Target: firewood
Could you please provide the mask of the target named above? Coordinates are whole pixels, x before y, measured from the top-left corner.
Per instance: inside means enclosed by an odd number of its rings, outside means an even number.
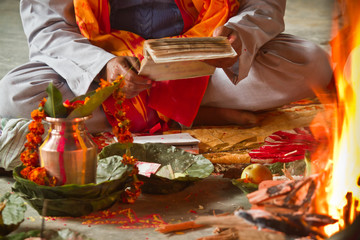
[[[265,200],[282,195],[286,194],[292,190],[295,186],[296,181],[290,180],[291,181],[286,181],[277,185],[266,188],[260,189],[251,193],[247,194],[247,198],[248,198],[250,203],[253,204],[258,204],[264,201]]]
[[[272,205],[276,207],[282,207],[291,209],[295,211],[300,211],[298,210],[306,211],[308,208],[312,198],[316,189],[315,177],[310,177],[303,180],[293,180],[282,182],[276,185],[272,185],[271,183],[265,183],[265,186],[268,185],[268,188],[262,188],[247,195],[250,203],[254,205],[263,205],[267,206]]]
[[[181,231],[198,228],[204,227],[205,225],[200,224],[196,224],[194,221],[186,221],[188,222],[183,222],[175,224],[168,224],[162,225],[155,229],[155,231],[162,233],[167,233]]]
[[[270,187],[275,186],[284,182],[288,180],[265,180],[261,182],[260,183],[258,187],[258,189],[266,189]]]
[[[337,221],[326,215],[314,214],[293,213],[287,214],[276,214],[268,211],[260,210],[254,210],[240,210],[235,212],[235,215],[248,221],[260,228],[264,228],[271,229],[290,235],[302,237],[312,235],[320,236],[321,238],[325,237],[322,232],[317,231],[318,227],[323,226],[334,223]]]
[[[185,221],[187,222],[183,222],[174,224],[165,224],[161,225],[157,228],[154,230],[162,233],[167,233],[181,231],[192,229],[200,228],[206,226],[203,224],[198,224],[194,222],[196,221]],[[228,215],[230,213],[224,213],[222,214],[214,215],[215,218]]]
[[[211,225],[215,226],[222,228],[226,228],[236,226],[244,227],[245,228],[254,227],[254,225],[249,222],[245,221],[245,220],[233,215],[229,216],[220,217],[208,216],[204,216],[198,217],[195,221],[196,224],[207,225]]]
[[[204,237],[197,239],[200,240],[239,240],[237,239],[246,240],[284,240],[286,239],[283,233],[278,232],[274,231],[258,230],[254,225],[247,221],[243,219],[236,216],[218,217],[207,216],[205,217],[201,217],[197,218],[195,222],[199,224],[210,225],[219,227],[223,228],[227,227],[228,229],[222,232],[217,235]]]

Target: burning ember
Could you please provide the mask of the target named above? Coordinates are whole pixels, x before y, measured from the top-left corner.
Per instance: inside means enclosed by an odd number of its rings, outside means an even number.
[[[332,43],[332,59],[335,69],[335,73],[336,97],[329,97],[329,95],[320,93],[319,97],[326,109],[323,115],[316,117],[312,126],[312,130],[317,137],[322,140],[320,146],[315,154],[311,157],[312,161],[312,174],[319,174],[319,183],[320,187],[317,191],[315,201],[315,212],[328,215],[335,219],[340,220],[335,224],[326,226],[324,230],[326,235],[330,236],[352,223],[359,214],[360,210],[359,202],[360,198],[360,97],[360,19],[358,12],[360,9],[360,2],[351,0],[340,0],[336,9],[337,17],[341,11],[341,16],[334,24],[334,29],[336,36]]]

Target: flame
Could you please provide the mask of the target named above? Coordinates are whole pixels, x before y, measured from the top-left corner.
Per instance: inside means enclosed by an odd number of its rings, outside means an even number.
[[[359,211],[360,189],[359,183],[360,179],[360,61],[360,19],[358,12],[360,9],[360,2],[352,0],[343,0],[338,2],[340,7],[335,9],[337,13],[343,12],[342,18],[338,18],[333,27],[336,36],[332,42],[332,61],[334,65],[334,71],[336,90],[336,96],[334,97],[319,92],[318,96],[320,100],[325,106],[324,114],[316,117],[312,126],[313,131],[317,137],[323,139],[326,135],[326,141],[322,141],[316,154],[312,156],[313,168],[312,174],[322,173],[320,179],[320,188],[315,197],[316,212],[326,214],[334,218],[340,220],[336,224],[327,226],[324,230],[327,235],[330,236],[342,229],[347,224],[352,223]],[[350,206],[350,210],[345,211],[343,209]],[[352,198],[346,198],[350,194]],[[328,121],[330,115],[331,122]]]

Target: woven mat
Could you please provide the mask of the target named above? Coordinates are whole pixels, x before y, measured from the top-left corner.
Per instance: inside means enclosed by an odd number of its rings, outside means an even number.
[[[188,130],[182,130],[182,132],[186,132],[190,134],[201,141],[199,146],[201,155],[202,154],[212,162],[215,164],[241,164],[250,162],[250,157],[248,153],[251,150],[259,147],[263,143],[264,138],[279,130],[288,130],[296,128],[309,127],[315,115],[324,110],[323,106],[315,100],[303,100],[272,111],[260,113],[259,114],[263,119],[261,125],[257,127],[245,129],[238,126],[206,127],[198,127]]]

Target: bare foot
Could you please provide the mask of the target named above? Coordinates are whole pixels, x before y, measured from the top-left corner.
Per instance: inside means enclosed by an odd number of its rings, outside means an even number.
[[[200,107],[200,108],[196,117],[193,124],[194,126],[205,125],[211,125],[215,126],[226,125],[239,125],[248,128],[258,126],[260,123],[260,119],[253,113],[248,111],[233,109],[222,108],[212,107]]]

